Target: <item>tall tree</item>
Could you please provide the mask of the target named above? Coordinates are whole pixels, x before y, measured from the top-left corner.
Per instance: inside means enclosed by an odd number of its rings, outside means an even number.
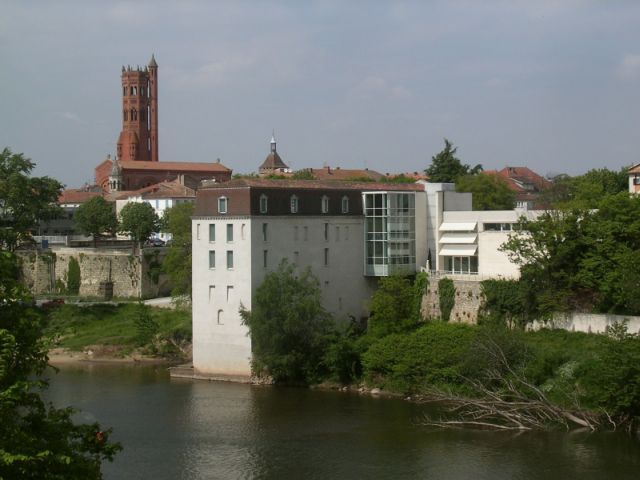
[[[276,270],[266,275],[262,284],[257,288],[251,312],[241,307],[240,313],[244,323],[250,330],[254,358],[253,367],[258,373],[265,369],[276,382],[305,384],[320,380],[323,373],[322,359],[326,349],[327,334],[331,331],[332,323],[331,318],[321,305],[321,294],[318,280],[307,269],[300,274],[296,272],[295,266],[283,261]]]
[[[71,408],[58,409],[46,404],[41,397],[41,392],[46,386],[46,382],[38,380],[47,365],[46,342],[41,338],[45,320],[41,311],[30,305],[26,292],[18,280],[18,264],[15,256],[10,252],[0,250],[0,479],[34,479],[53,480],[61,479],[82,480],[101,479],[101,463],[105,460],[111,461],[121,446],[109,441],[110,430],[105,431],[97,424],[76,424],[71,420],[74,412]]]
[[[553,185],[549,190],[543,193],[543,197],[553,208],[566,210],[575,209],[597,209],[601,201],[608,197],[619,193],[628,191],[628,176],[626,167],[616,172],[605,168],[590,170],[582,175],[571,177],[567,175],[559,175],[553,179]]]
[[[29,237],[30,231],[34,229],[40,221],[52,219],[61,212],[57,202],[63,186],[56,180],[49,177],[30,177],[35,164],[21,153],[17,154],[12,153],[10,149],[6,148],[0,152],[0,247],[13,251],[21,239]]]
[[[118,223],[114,205],[108,202],[102,196],[97,196],[78,207],[74,217],[78,229],[83,233],[93,236],[95,246],[98,238],[104,234],[114,235],[117,231]]]
[[[479,164],[472,168],[466,164],[462,164],[460,160],[455,156],[457,152],[457,147],[453,147],[452,142],[445,138],[445,145],[444,149],[433,157],[431,165],[425,170],[425,174],[428,175],[431,182],[441,182],[454,183],[459,177],[470,174],[473,175],[482,171],[482,165]]]
[[[162,221],[163,229],[167,232],[171,234],[171,243],[162,266],[164,272],[168,274],[172,281],[173,285],[172,296],[175,298],[186,296],[191,297],[192,285],[192,248],[191,219],[194,209],[193,203],[182,203],[165,210]]]
[[[478,175],[465,175],[457,179],[456,184],[456,192],[469,192],[473,194],[473,210],[510,210],[514,208],[515,202],[515,194],[509,187],[506,181],[498,175],[484,174]]]
[[[158,217],[153,208],[148,202],[130,202],[123,207],[120,213],[121,221],[119,231],[129,235],[134,242],[139,245],[150,237],[154,233],[158,232],[160,227],[160,222]]]

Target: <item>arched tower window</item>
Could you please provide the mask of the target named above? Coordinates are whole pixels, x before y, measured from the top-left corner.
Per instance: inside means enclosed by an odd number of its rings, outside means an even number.
[[[128,111],[126,110],[124,110],[123,115],[124,121],[128,121]]]

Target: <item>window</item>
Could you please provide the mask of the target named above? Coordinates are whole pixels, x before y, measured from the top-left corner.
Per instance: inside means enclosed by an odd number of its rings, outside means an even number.
[[[126,110],[125,109],[123,113],[124,119],[124,121],[128,121],[128,111]]]
[[[221,308],[217,313],[217,324],[219,325],[223,325],[223,311]]]
[[[219,197],[218,202],[218,213],[222,214],[226,214],[227,212],[227,198],[225,197]]]
[[[329,200],[328,196],[324,195],[322,198],[321,205],[321,210],[323,214],[324,214],[328,213],[329,209]]]
[[[215,242],[215,224],[209,224],[209,242]]]
[[[296,195],[292,195],[290,198],[290,209],[291,213],[298,213],[298,206],[299,208],[298,202],[298,198]]]
[[[226,257],[227,269],[232,269],[234,268],[234,264],[233,251],[227,251],[226,253]]]
[[[264,194],[260,196],[260,213],[265,214],[267,213],[268,209],[268,197]]]
[[[263,250],[263,267],[266,268],[268,267],[268,250]]]
[[[233,240],[233,224],[227,224],[226,229],[226,238],[227,242],[232,242]]]
[[[324,223],[324,240],[327,241],[328,241],[329,233],[329,225],[328,223]]]
[[[199,240],[200,240],[200,224],[198,224],[200,223],[196,224],[196,239]]]
[[[324,248],[324,265],[327,266],[329,265],[329,248]]]
[[[263,223],[262,226],[262,237],[264,242],[266,242],[268,239],[268,225],[267,223]]]
[[[241,240],[244,240],[245,238],[245,234],[246,226],[243,222],[241,225]]]
[[[210,285],[209,288],[209,302],[211,303],[213,299],[215,292],[215,287],[214,285]]]
[[[234,286],[228,285],[226,289],[226,301],[229,302],[232,294]]]
[[[342,198],[341,205],[341,211],[344,215],[345,214],[349,212],[349,199],[347,196],[343,196]]]
[[[126,96],[127,94],[127,89],[125,85],[123,88],[123,96]]]
[[[210,269],[214,269],[215,267],[215,252],[214,250],[210,250],[209,253],[209,267]]]
[[[304,238],[303,236],[304,241],[308,241],[308,226],[304,226]]]

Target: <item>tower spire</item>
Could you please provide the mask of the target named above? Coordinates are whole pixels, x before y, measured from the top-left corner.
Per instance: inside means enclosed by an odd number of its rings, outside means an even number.
[[[276,131],[272,130],[272,137],[270,143],[271,148],[271,152],[275,153],[276,151],[276,145],[275,132]]]

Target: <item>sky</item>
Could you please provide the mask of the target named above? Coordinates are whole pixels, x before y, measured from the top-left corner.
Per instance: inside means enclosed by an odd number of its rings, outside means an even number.
[[[23,153],[37,164],[33,174],[53,176],[71,188],[93,181],[94,167],[115,150],[121,126],[121,65],[146,66],[153,52],[159,66],[159,152],[161,161],[221,162],[237,173],[255,172],[268,153],[271,136],[274,130],[281,158],[293,168],[317,167],[368,168],[384,173],[423,171],[448,139],[455,143],[461,162],[490,169],[524,165],[541,174],[581,174],[593,168],[617,169],[640,161],[640,2],[574,0],[498,1],[249,1],[0,1],[0,147]]]

